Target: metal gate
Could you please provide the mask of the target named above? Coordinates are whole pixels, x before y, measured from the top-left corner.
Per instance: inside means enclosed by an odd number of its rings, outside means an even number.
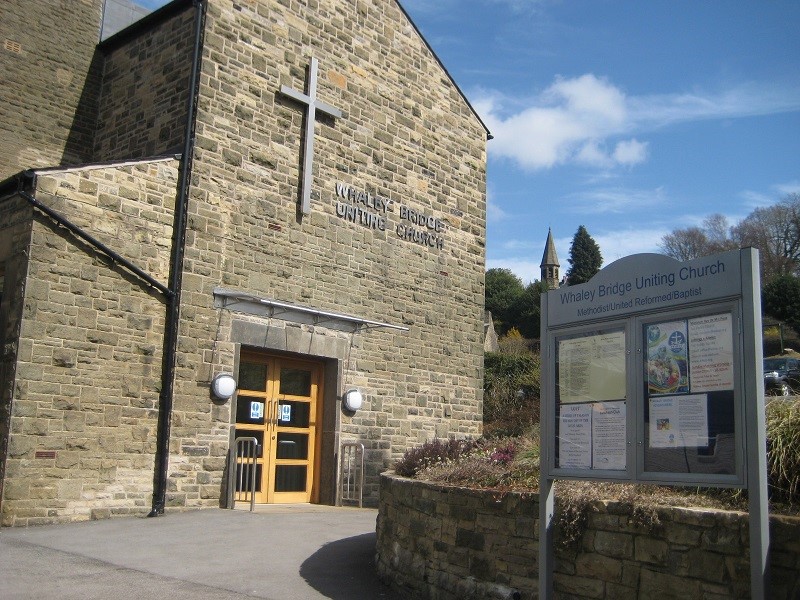
[[[346,502],[357,502],[360,509],[363,505],[364,456],[364,445],[361,443],[345,443],[341,445],[340,456],[340,469],[338,503],[339,506]]]
[[[230,509],[235,508],[236,501],[250,501],[250,511],[254,511],[257,481],[259,449],[258,439],[254,437],[238,437],[235,441],[230,453],[230,471],[232,482],[230,489]]]

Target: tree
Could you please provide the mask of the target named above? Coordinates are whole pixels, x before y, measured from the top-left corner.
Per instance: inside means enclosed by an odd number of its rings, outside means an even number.
[[[731,230],[726,217],[720,214],[714,214],[705,219],[702,227],[691,227],[683,229],[677,229],[662,237],[659,247],[664,254],[680,261],[686,261],[723,251],[738,248],[737,244],[731,237]]]
[[[800,335],[800,279],[790,275],[781,275],[773,278],[762,287],[762,310],[767,315],[785,323]]]
[[[697,258],[709,254],[708,248],[709,244],[707,237],[701,228],[697,227],[692,227],[683,229],[677,229],[662,237],[659,247],[663,253],[675,259],[683,262]]]
[[[736,242],[731,237],[731,227],[726,216],[718,213],[714,213],[703,221],[704,231],[710,245],[709,247],[712,253],[720,252],[737,248]]]
[[[491,312],[501,334],[507,332],[514,324],[512,307],[525,290],[524,286],[520,278],[507,269],[499,268],[494,268],[487,271],[485,277],[485,308]]]
[[[786,275],[800,276],[800,194],[792,192],[775,205],[756,209],[734,226],[729,227],[726,217],[718,214],[712,215],[705,219],[702,226],[674,230],[663,237],[659,245],[662,252],[678,260],[684,261],[736,248],[755,247],[760,251],[761,280],[766,282],[774,277]]]
[[[794,193],[787,196],[775,205],[756,209],[731,230],[738,247],[754,247],[759,249],[762,275],[762,280],[766,282],[775,277],[787,275],[800,275],[800,194]]]
[[[568,285],[574,285],[586,282],[599,271],[602,265],[602,256],[599,247],[593,238],[589,234],[585,227],[581,225],[574,236],[571,244],[569,260],[570,266],[566,276]]]
[[[513,324],[526,339],[538,339],[540,335],[541,301],[541,294],[548,290],[547,284],[540,281],[535,281],[527,286],[511,307],[511,311],[513,315]]]

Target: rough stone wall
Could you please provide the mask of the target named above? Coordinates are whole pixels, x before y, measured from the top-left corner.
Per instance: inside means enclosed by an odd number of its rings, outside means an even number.
[[[148,512],[151,499],[165,309],[163,299],[126,271],[112,265],[77,238],[38,213],[32,223],[32,236],[11,410],[10,429],[2,503],[2,525],[28,525]],[[125,166],[38,174],[36,198],[160,281],[166,283],[178,163],[172,160]]]
[[[538,496],[459,489],[401,478],[387,473],[382,476],[377,531],[377,565],[382,578],[410,598],[452,600],[487,598],[529,599],[538,597]],[[585,599],[721,599],[750,597],[748,521],[747,514],[700,509],[658,508],[659,526],[638,525],[629,505],[610,502],[594,503],[585,529],[577,542],[556,550],[554,581],[556,598]],[[777,600],[797,598],[800,593],[800,518],[770,517],[771,561],[769,599]]]
[[[98,117],[94,156],[97,161],[138,158],[181,151],[184,138],[189,79],[194,38],[193,25],[194,10],[189,4],[186,10],[117,47],[104,46],[103,82],[98,105]]]
[[[24,169],[86,162],[91,156],[97,88],[99,84],[99,66],[93,55],[99,38],[103,0],[5,0],[0,8],[0,64],[2,82],[0,86],[0,137],[3,141],[3,151],[0,155],[0,180]]]
[[[369,328],[355,335],[339,386],[359,386],[366,397],[364,407],[353,415],[341,413],[341,441],[362,441],[366,447],[366,502],[376,503],[380,473],[408,447],[433,437],[478,435],[482,425],[483,310],[485,254],[485,130],[394,0],[287,2],[210,0],[207,14],[182,299],[182,320],[171,453],[170,503],[217,505],[217,496],[188,500],[183,487],[197,488],[204,463],[228,443],[230,410],[211,404],[205,391],[215,363],[233,371],[232,312],[211,309],[212,289],[221,286],[276,300],[410,327],[409,332]],[[318,98],[344,111],[341,119],[319,118],[315,126],[315,158],[311,215],[297,216],[303,114],[299,105],[277,94],[282,84],[303,91],[310,57],[320,60]],[[442,221],[442,249],[399,238],[396,226],[434,233],[402,216],[401,206]],[[337,196],[337,183],[393,201],[387,210]],[[386,221],[385,229],[349,220],[336,212],[354,206]]]
[[[19,196],[0,201],[0,270],[4,275],[4,282],[0,312],[0,356],[0,500],[2,500],[6,452],[8,447],[12,396],[14,388],[14,376],[19,345],[18,340],[22,316],[32,222],[32,207]]]

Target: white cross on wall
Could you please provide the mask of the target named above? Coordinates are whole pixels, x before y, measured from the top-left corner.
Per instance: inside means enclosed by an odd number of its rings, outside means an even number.
[[[306,93],[302,93],[282,84],[280,93],[304,105],[305,129],[303,143],[303,158],[301,192],[301,213],[306,214],[310,213],[314,138],[314,129],[317,110],[337,119],[342,116],[342,112],[338,109],[321,101],[316,98],[318,60],[312,57],[309,67]]]

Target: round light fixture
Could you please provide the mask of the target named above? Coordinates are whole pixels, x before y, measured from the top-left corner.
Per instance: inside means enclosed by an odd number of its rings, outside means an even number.
[[[227,373],[218,373],[213,379],[211,384],[212,392],[218,399],[227,400],[232,396],[236,389],[236,382],[232,375]]]
[[[361,392],[357,389],[352,389],[347,391],[344,395],[343,403],[346,409],[354,412],[361,408],[363,401],[363,396]]]

